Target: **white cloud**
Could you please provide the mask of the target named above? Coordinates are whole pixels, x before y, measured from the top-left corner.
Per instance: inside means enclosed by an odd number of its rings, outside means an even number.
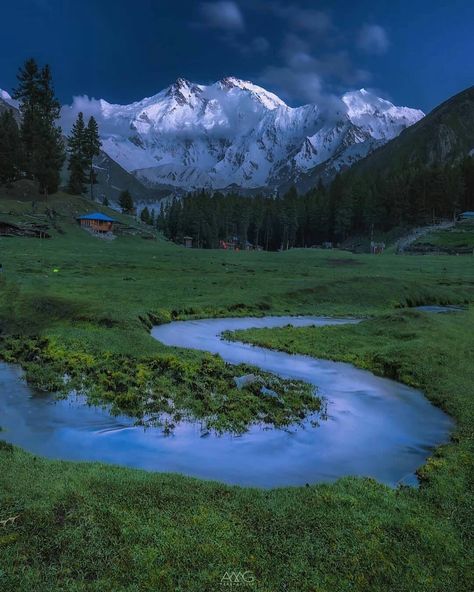
[[[231,31],[237,31],[245,29],[245,23],[243,15],[239,7],[235,2],[226,0],[214,2],[204,2],[200,4],[199,9],[204,25],[209,27]]]
[[[357,38],[357,47],[365,53],[379,55],[384,53],[387,51],[390,44],[387,32],[382,26],[375,24],[370,25],[366,24],[359,31]]]
[[[354,65],[348,52],[342,48],[327,52],[315,52],[309,40],[293,33],[286,36],[280,51],[281,64],[268,66],[261,73],[259,79],[261,83],[270,85],[287,100],[296,98],[301,101],[310,102],[319,102],[324,101],[324,95],[331,96],[328,88],[341,86],[345,88],[367,83],[371,77],[369,72]]]
[[[294,5],[275,5],[273,9],[276,15],[286,20],[291,27],[298,30],[306,31],[320,35],[328,33],[332,28],[332,19],[328,13],[320,10],[302,8]]]
[[[284,66],[270,66],[264,69],[260,76],[260,82],[265,85],[278,89],[279,93],[286,98],[292,98],[296,96],[305,102],[310,103],[317,102],[321,96],[323,85],[321,78],[316,72],[301,72],[286,65]]]
[[[61,110],[61,116],[60,123],[63,130],[66,134],[70,131],[75,120],[79,112],[84,113],[84,118],[87,124],[89,117],[93,116],[98,122],[101,134],[105,135],[110,134],[120,134],[125,136],[131,132],[129,121],[126,119],[121,120],[117,119],[108,119],[105,114],[103,108],[107,103],[93,98],[89,98],[86,94],[82,96],[74,96],[72,104],[63,106]]]

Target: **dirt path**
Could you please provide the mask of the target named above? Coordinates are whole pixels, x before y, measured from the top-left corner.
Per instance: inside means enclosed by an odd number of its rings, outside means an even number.
[[[421,227],[414,229],[408,234],[398,240],[396,244],[396,253],[402,253],[406,250],[418,239],[422,236],[428,234],[433,231],[444,230],[453,227],[455,224],[455,222],[451,220],[449,221],[445,221],[438,224],[434,224],[427,226]]]

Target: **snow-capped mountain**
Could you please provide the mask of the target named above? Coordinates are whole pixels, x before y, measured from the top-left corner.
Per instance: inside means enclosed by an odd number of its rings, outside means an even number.
[[[14,100],[11,96],[7,91],[0,88],[0,100],[15,108],[19,108],[19,104],[18,101]]]
[[[274,94],[250,82],[229,77],[208,86],[192,83],[181,78],[169,87],[154,96],[129,105],[115,105],[102,100],[98,101],[94,114],[99,120],[104,152],[126,170],[148,185],[165,185],[188,190],[204,187],[222,189],[233,185],[246,189],[265,187],[276,188],[290,181],[296,183],[317,167],[320,175],[327,176],[365,156],[376,147],[395,137],[425,115],[419,110],[395,106],[363,89],[347,93],[329,109],[313,104],[292,108]]]
[[[14,116],[18,123],[20,122],[20,118],[19,105],[18,101],[14,100],[7,91],[0,88],[0,114],[7,110],[12,111]]]

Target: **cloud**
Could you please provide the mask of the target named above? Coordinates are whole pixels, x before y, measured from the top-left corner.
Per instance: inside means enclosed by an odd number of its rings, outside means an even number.
[[[260,83],[270,85],[287,100],[296,99],[310,103],[323,101],[326,94],[329,98],[332,94],[328,89],[341,86],[346,87],[369,82],[371,77],[369,72],[354,65],[348,51],[343,48],[328,52],[314,52],[310,41],[298,35],[291,33],[286,36],[280,51],[281,64],[268,66],[261,73],[259,79]]]
[[[128,119],[124,117],[123,119],[116,118],[110,119],[106,117],[106,109],[108,104],[104,101],[93,98],[89,98],[86,94],[82,96],[74,96],[72,104],[63,106],[61,110],[61,114],[60,123],[63,130],[66,134],[70,131],[75,120],[79,112],[84,113],[84,118],[87,122],[90,116],[94,116],[98,123],[101,135],[114,134],[118,134],[127,136],[131,134],[130,124]]]
[[[245,56],[253,56],[257,54],[263,55],[270,49],[270,43],[267,38],[260,36],[255,37],[247,41],[243,40],[243,39],[232,34],[229,34],[221,38],[221,40],[236,51]]]
[[[203,25],[208,27],[230,31],[242,31],[245,27],[245,23],[243,15],[238,5],[232,1],[223,0],[215,2],[204,2],[200,4],[199,9]]]
[[[380,55],[384,53],[388,50],[390,44],[387,32],[382,26],[375,24],[369,25],[367,24],[362,26],[358,34],[356,43],[359,50],[369,54]]]
[[[352,31],[347,31],[345,27],[339,27],[334,11],[305,7],[295,0],[286,3],[282,0],[239,0],[239,5],[244,7],[247,14],[257,13],[268,20],[272,28],[271,41],[257,32],[251,35],[251,23],[246,27],[239,6],[234,2],[206,2],[201,4],[201,26],[212,27],[218,30],[218,39],[243,56],[254,58],[257,64],[265,55],[268,61],[255,76],[257,82],[272,89],[290,103],[300,102],[321,102],[343,93],[350,87],[355,88],[369,84],[372,80],[371,74],[364,66],[362,55],[380,55],[386,52],[389,46],[389,38],[384,28],[377,24],[354,24]],[[354,38],[359,54],[353,51]]]
[[[315,72],[304,73],[287,66],[269,66],[263,70],[258,80],[263,84],[278,89],[279,94],[287,98],[297,97],[305,102],[310,103],[318,101],[322,94],[323,84],[321,77]]]
[[[252,41],[248,44],[248,48],[252,51],[258,53],[265,53],[270,47],[270,43],[266,38],[262,36],[258,36],[251,40]]]
[[[322,35],[327,33],[333,28],[331,16],[326,12],[319,10],[302,8],[295,5],[275,5],[273,8],[274,13],[287,21],[288,25],[294,29],[305,31]]]
[[[221,115],[212,128],[203,129],[202,124],[198,118],[194,123],[180,126],[173,125],[169,130],[165,124],[160,130],[160,139],[174,143],[177,135],[187,139],[202,139],[203,135],[218,138],[227,138],[230,134],[249,131],[259,124],[261,114],[255,108],[255,100],[247,93],[228,93],[226,89],[211,84],[203,91],[202,98],[210,103],[215,102],[219,104]],[[111,105],[105,101],[83,95],[73,97],[72,104],[63,106],[61,110],[60,124],[65,134],[69,134],[73,124],[79,112],[83,113],[86,123],[90,116],[94,116],[99,126],[100,135],[104,138],[113,136],[128,137],[135,135],[135,129],[131,126],[130,111],[126,108],[122,109],[116,105]]]

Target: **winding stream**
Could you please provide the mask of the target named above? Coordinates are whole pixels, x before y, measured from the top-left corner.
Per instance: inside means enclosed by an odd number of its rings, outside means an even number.
[[[448,416],[429,402],[422,393],[402,384],[382,378],[348,364],[277,352],[237,342],[226,342],[219,337],[223,331],[259,327],[333,325],[358,322],[345,319],[329,319],[317,317],[267,317],[263,318],[218,319],[175,322],[153,328],[151,335],[166,345],[204,350],[219,354],[230,363],[249,363],[281,376],[305,380],[317,386],[327,402],[328,418],[315,428],[307,421],[305,426],[287,431],[266,429],[256,425],[244,436],[214,435],[202,436],[200,423],[184,422],[178,425],[171,436],[165,436],[160,429],[134,426],[131,418],[111,416],[106,410],[84,404],[84,398],[75,396],[57,402],[52,395],[35,392],[26,385],[18,368],[0,363],[0,425],[6,431],[0,432],[0,438],[43,456],[68,460],[99,461],[156,471],[173,472],[247,486],[272,487],[331,481],[346,475],[369,476],[392,486],[402,483],[416,485],[415,471],[423,463],[435,446],[448,441],[453,422]]]

